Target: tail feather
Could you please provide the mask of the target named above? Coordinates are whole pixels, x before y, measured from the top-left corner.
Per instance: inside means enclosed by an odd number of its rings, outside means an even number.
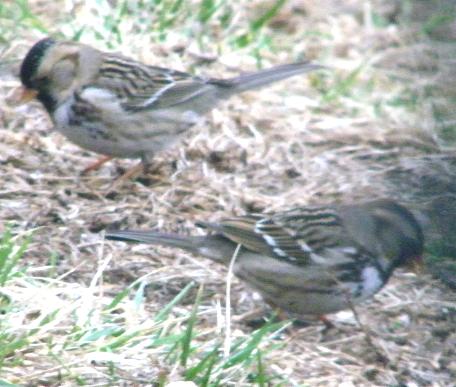
[[[123,230],[119,230],[117,231],[108,231],[104,234],[106,239],[119,241],[152,244],[174,247],[189,251],[194,253],[198,252],[199,245],[198,241],[205,237],[192,237],[182,236],[175,234],[169,234],[149,231]]]
[[[170,234],[150,231],[122,230],[116,231],[108,231],[104,234],[106,239],[118,241],[142,243],[158,245],[178,248],[194,254],[200,255],[218,262],[228,262],[237,247],[233,242],[221,235],[195,236],[182,236],[175,234]]]
[[[297,63],[281,65],[255,72],[243,74],[237,77],[224,80],[217,80],[213,82],[220,86],[225,86],[231,89],[229,94],[232,94],[262,87],[271,83],[278,81],[300,74],[324,68],[324,66],[307,62],[301,62]]]

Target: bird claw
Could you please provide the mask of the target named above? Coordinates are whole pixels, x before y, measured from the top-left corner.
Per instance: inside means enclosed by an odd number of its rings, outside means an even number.
[[[109,161],[113,159],[113,157],[111,156],[103,156],[103,157],[90,164],[85,168],[83,170],[81,173],[81,175],[85,175],[90,172],[98,169],[104,164]]]

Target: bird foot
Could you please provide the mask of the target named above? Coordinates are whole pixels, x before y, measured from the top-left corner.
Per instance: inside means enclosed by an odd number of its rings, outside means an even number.
[[[85,175],[90,172],[98,169],[104,164],[109,161],[113,159],[113,157],[111,156],[103,156],[103,157],[90,164],[85,168],[83,170],[81,173],[81,175]]]
[[[130,169],[129,169],[122,175],[114,180],[112,184],[108,187],[106,194],[108,194],[115,190],[117,188],[121,186],[124,182],[135,178],[142,174],[145,170],[145,166],[143,162],[142,161]]]
[[[328,330],[336,328],[335,324],[324,315],[322,315],[317,318],[325,325],[325,327],[324,331],[328,331]]]

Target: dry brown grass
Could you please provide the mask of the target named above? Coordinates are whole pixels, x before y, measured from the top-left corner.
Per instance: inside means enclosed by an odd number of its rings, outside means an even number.
[[[144,309],[137,314],[127,301],[119,312],[129,327],[140,329],[191,280],[206,284],[198,325],[207,337],[221,336],[218,301],[224,297],[225,269],[178,251],[103,242],[99,232],[107,227],[157,227],[164,230],[192,232],[195,220],[214,220],[227,215],[284,208],[300,204],[390,196],[412,205],[434,231],[441,215],[429,212],[428,203],[444,193],[456,193],[454,151],[440,140],[435,122],[426,112],[431,102],[420,96],[420,91],[449,69],[448,62],[435,55],[437,48],[412,38],[407,26],[374,27],[371,22],[371,11],[394,20],[396,2],[328,1],[290,1],[271,24],[282,43],[274,52],[263,51],[265,64],[292,61],[304,53],[332,68],[325,73],[298,78],[230,100],[209,114],[207,123],[194,128],[184,143],[156,157],[156,170],[105,195],[106,189],[119,174],[137,161],[117,160],[89,176],[79,177],[80,171],[96,157],[74,146],[57,133],[37,103],[18,108],[5,104],[5,97],[17,84],[17,79],[7,71],[1,74],[0,134],[1,222],[13,222],[18,230],[36,229],[25,259],[34,276],[47,275],[50,256],[58,254],[57,273],[68,273],[61,281],[52,281],[40,294],[19,281],[2,290],[27,310],[18,324],[24,324],[30,313],[44,314],[51,304],[68,310],[50,334],[59,345],[65,341],[67,316],[89,303],[91,308],[102,308],[115,294],[145,274],[150,285]],[[285,376],[288,385],[333,386],[345,385],[450,386],[456,381],[455,352],[456,295],[426,274],[420,277],[399,273],[375,299],[357,308],[362,322],[371,335],[374,347],[366,341],[366,335],[347,311],[332,317],[339,329],[327,332],[319,325],[293,329],[275,339],[284,346],[268,354],[265,361],[268,372]],[[253,69],[254,61],[246,49],[236,51],[224,46],[219,57],[216,48],[204,53],[176,32],[177,43],[158,45],[133,44],[135,36],[125,36],[125,52],[152,63],[182,69],[194,64],[199,72],[218,76],[232,74],[231,68]],[[6,379],[29,385],[70,385],[74,382],[58,379],[64,363],[76,374],[83,375],[88,385],[106,385],[106,363],[93,361],[90,353],[68,351],[60,363],[45,356],[45,349],[38,347],[22,354],[24,365],[8,369]],[[134,347],[134,353],[124,352],[112,357],[126,385],[141,385],[165,372],[171,381],[181,379],[182,368],[167,365],[154,349]],[[237,280],[233,290],[233,316],[238,316],[262,304]],[[20,59],[30,44],[40,37],[35,31],[24,31],[6,46],[2,59]],[[31,1],[32,9],[55,30],[62,28],[48,9],[49,1]],[[411,89],[417,91],[419,107],[390,103]],[[261,0],[239,9],[240,25],[261,8]],[[233,322],[234,336],[248,336],[252,329],[242,322]],[[215,63],[198,63],[202,54],[218,57]],[[190,297],[180,307],[189,312],[195,297]],[[102,274],[103,281],[90,286],[96,273]],[[249,385],[245,379],[230,381],[237,385]],[[360,67],[359,73],[349,82],[343,82]],[[81,2],[75,13],[85,10]],[[174,50],[178,44],[189,49]]]

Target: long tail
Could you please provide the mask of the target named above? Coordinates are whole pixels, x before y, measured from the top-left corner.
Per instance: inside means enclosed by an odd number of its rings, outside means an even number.
[[[324,68],[324,66],[307,62],[301,62],[297,63],[281,65],[267,69],[241,75],[237,77],[224,80],[215,80],[214,83],[216,83],[220,86],[227,86],[227,91],[230,90],[229,94],[237,93],[262,87],[271,83],[278,81],[300,74]]]
[[[204,237],[192,237],[182,236],[175,234],[170,234],[148,231],[122,230],[117,231],[108,231],[104,234],[106,239],[119,241],[152,244],[165,246],[176,247],[191,252],[198,253],[199,243]]]
[[[118,231],[108,231],[104,234],[106,239],[119,241],[151,244],[179,248],[195,254],[200,255],[218,262],[228,262],[236,248],[236,244],[221,235],[195,236],[182,236],[175,234],[171,234],[149,231],[120,230]]]

